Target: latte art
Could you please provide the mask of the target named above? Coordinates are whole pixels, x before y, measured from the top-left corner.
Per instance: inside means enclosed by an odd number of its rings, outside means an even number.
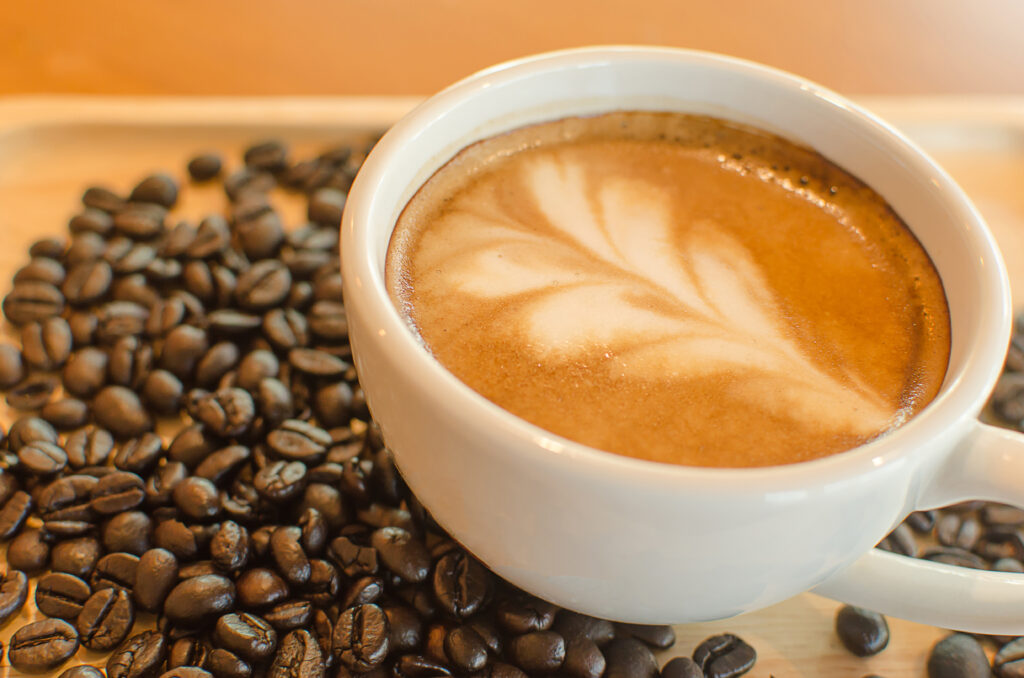
[[[521,131],[503,140],[504,158],[476,164],[489,150],[472,147],[433,179],[403,214],[389,256],[389,280],[393,294],[436,357],[469,385],[508,410],[557,433],[614,452],[682,463],[713,465],[756,465],[812,458],[858,444],[896,426],[931,399],[940,382],[948,353],[948,327],[940,285],[923,251],[878,199],[845,204],[822,201],[805,176],[793,183],[770,157],[739,163],[719,145],[708,149],[692,140],[670,143],[643,132],[618,133],[608,120],[562,122],[555,142],[538,143]],[[782,141],[728,128],[728,143],[773,145]],[[681,117],[633,113],[627,121],[640,128],[667,117],[666,124],[678,125]],[[930,274],[929,286],[906,274],[908,246],[913,246],[912,262]],[[704,134],[724,129],[705,118],[688,121]],[[873,229],[886,236],[888,246],[858,243]],[[862,193],[865,187],[843,176],[845,193]]]

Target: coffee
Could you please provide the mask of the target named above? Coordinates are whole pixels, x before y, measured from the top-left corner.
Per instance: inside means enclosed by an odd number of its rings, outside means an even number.
[[[817,153],[761,131],[714,118],[671,113],[621,112],[542,123],[488,139],[462,150],[419,190],[400,216],[387,255],[387,285],[393,300],[437,359],[468,386],[510,412],[566,438],[623,455],[686,465],[730,467],[775,465],[813,459],[855,447],[900,425],[934,398],[944,378],[949,352],[949,315],[939,277],[921,245],[877,193]]]

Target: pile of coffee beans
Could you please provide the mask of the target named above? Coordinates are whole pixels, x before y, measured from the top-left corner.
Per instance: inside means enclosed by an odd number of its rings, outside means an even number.
[[[0,344],[0,385],[17,417],[0,438],[0,539],[8,540],[8,571],[0,583],[0,626],[24,607],[33,576],[35,608],[47,617],[16,630],[5,653],[11,665],[23,672],[52,672],[82,648],[110,653],[105,666],[108,678],[216,678],[349,676],[423,678],[455,675],[496,678],[555,673],[576,678],[654,678],[660,671],[653,651],[675,643],[671,627],[616,624],[559,609],[501,581],[442,531],[405,486],[368,412],[351,361],[339,266],[338,230],[347,190],[368,147],[335,147],[313,158],[294,161],[284,143],[270,140],[245,149],[243,167],[227,175],[218,154],[199,154],[186,165],[192,182],[223,181],[227,214],[211,213],[197,223],[174,220],[180,185],[168,174],[148,175],[125,196],[100,186],[87,188],[64,237],[36,241],[2,304],[3,315],[20,335],[20,346]],[[733,635],[710,637],[687,659],[675,659],[661,671],[670,678],[740,676],[756,661],[754,649]],[[282,190],[306,197],[308,222],[288,230],[274,202]],[[97,678],[100,670],[75,666],[64,678]]]

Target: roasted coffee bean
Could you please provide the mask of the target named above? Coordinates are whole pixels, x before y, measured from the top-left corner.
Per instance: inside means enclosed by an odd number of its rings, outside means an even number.
[[[207,661],[207,666],[216,678],[249,678],[252,674],[252,666],[233,653],[228,650],[221,648],[216,648],[210,652]]]
[[[1024,509],[1013,506],[993,503],[987,503],[981,510],[980,515],[982,522],[988,526],[1019,526],[1024,525]]]
[[[86,602],[90,597],[92,592],[88,584],[80,578],[70,574],[58,572],[52,572],[42,576],[37,583],[34,596],[35,603],[38,610],[49,617],[60,618],[73,621],[81,612]]]
[[[635,637],[653,648],[662,649],[670,648],[676,641],[675,631],[671,626],[663,625],[649,625],[618,623],[614,625],[619,635]]]
[[[22,610],[27,599],[28,593],[28,578],[24,572],[12,569],[6,572],[0,582],[0,628],[5,625]]]
[[[675,657],[665,664],[661,672],[661,678],[704,678],[704,674],[700,667],[690,657]],[[583,678],[580,674],[570,672],[570,674]]]
[[[196,366],[195,383],[201,387],[208,388],[215,387],[224,375],[236,366],[240,358],[240,353],[236,344],[226,341],[222,341],[212,346],[200,360]]]
[[[1002,646],[993,659],[993,669],[995,674],[1000,678],[1019,678],[1024,675],[1024,638],[1018,638]]]
[[[427,578],[431,565],[431,555],[422,542],[406,530],[396,527],[384,527],[373,532],[370,543],[376,549],[381,561],[388,569],[409,582],[421,582]],[[549,627],[554,617],[554,608],[548,604],[544,605],[551,610],[545,626],[539,626],[525,629],[528,630],[545,629]]]
[[[207,521],[216,518],[220,511],[216,486],[207,479],[195,476],[190,476],[176,485],[172,493],[174,504],[183,515],[193,520],[200,521]]]
[[[325,430],[305,421],[291,419],[284,422],[275,430],[270,432],[266,437],[267,444],[277,455],[289,460],[300,461],[308,465],[319,463],[327,451],[327,447],[331,442],[330,436]]]
[[[279,216],[271,208],[256,214],[240,216],[236,210],[234,231],[238,244],[245,256],[252,260],[266,259],[276,256],[285,238],[284,230]]]
[[[134,636],[123,642],[109,657],[106,664],[106,672],[107,678],[156,678],[159,674],[168,650],[166,637],[161,633],[150,630]]]
[[[213,442],[205,435],[203,427],[197,424],[183,427],[174,438],[167,451],[169,459],[183,463],[187,468],[195,468],[211,453],[216,449]]]
[[[18,270],[13,278],[13,283],[32,281],[47,283],[59,287],[66,276],[66,272],[62,264],[58,261],[59,257],[39,256],[34,256],[29,263]]]
[[[210,330],[216,334],[232,336],[240,336],[245,335],[260,327],[263,322],[261,316],[241,312],[234,309],[218,309],[207,316]]]
[[[974,546],[973,551],[984,558],[991,560],[1006,558],[1024,559],[1024,532],[1013,526],[994,526],[987,529],[978,540]]]
[[[483,668],[487,661],[487,648],[482,638],[470,626],[462,626],[452,629],[446,636],[444,642],[445,653],[457,669],[467,672],[477,671]]]
[[[0,388],[5,390],[12,387],[23,379],[25,375],[25,370],[21,353],[17,348],[8,344],[0,344]]]
[[[394,666],[392,674],[396,678],[443,678],[453,675],[445,663],[426,656],[415,654],[407,654],[399,657]]]
[[[98,478],[80,473],[62,477],[46,485],[38,495],[38,509],[44,521],[78,521],[91,522],[97,517],[90,505],[92,493],[98,483]]]
[[[61,619],[48,619],[27,624],[14,633],[9,642],[8,659],[14,668],[25,673],[42,673],[51,671],[69,659],[78,650],[79,638],[74,627]]]
[[[65,572],[85,579],[90,578],[100,557],[101,553],[99,542],[93,537],[84,537],[59,542],[53,546],[50,561],[51,569],[56,572]]]
[[[15,491],[0,509],[0,540],[10,539],[18,534],[30,514],[32,506],[32,500],[30,495],[23,491]]]
[[[74,468],[95,467],[104,465],[113,449],[114,443],[113,438],[107,430],[100,428],[92,427],[76,431],[68,436],[65,446],[65,450],[68,456],[69,464]]]
[[[319,678],[325,674],[326,666],[319,643],[309,631],[304,629],[299,629],[289,633],[282,639],[280,646],[267,674],[267,678]]]
[[[169,208],[173,207],[177,200],[178,194],[178,188],[174,179],[169,175],[162,173],[156,173],[143,179],[134,187],[129,196],[129,201],[153,203]]]
[[[207,152],[195,156],[188,161],[187,168],[188,172],[192,180],[198,182],[208,181],[216,177],[220,174],[222,167],[222,162],[221,158],[217,153],[211,152]]]
[[[229,520],[222,523],[210,543],[210,551],[213,562],[224,572],[234,572],[244,567],[248,563],[250,550],[248,530],[233,521]]]
[[[164,613],[172,623],[188,626],[195,626],[210,621],[234,609],[236,598],[235,587],[231,580],[219,575],[210,574],[190,578],[180,582],[172,589],[164,602]]]
[[[123,207],[124,203],[124,199],[106,187],[97,186],[87,188],[81,199],[82,203],[87,207],[98,209],[108,213],[114,213]]]
[[[255,414],[255,404],[251,395],[240,388],[224,388],[203,397],[198,402],[193,416],[209,430],[216,435],[224,437],[236,437],[245,433],[252,424]]]
[[[303,587],[304,591],[303,596],[319,607],[324,607],[336,601],[341,585],[340,578],[335,567],[326,561],[314,558],[310,563],[310,578]]]
[[[167,333],[159,366],[169,371],[180,379],[185,380],[190,379],[196,364],[208,350],[209,345],[206,333],[201,329],[188,325],[180,325]]]
[[[910,557],[916,556],[917,548],[917,544],[912,531],[906,524],[900,524],[884,539],[879,543],[878,548]]]
[[[756,653],[753,648],[737,636],[730,634],[723,634],[708,638],[695,648],[693,655],[693,659],[702,669],[708,678],[727,678],[740,675],[749,671],[756,661]]]
[[[320,555],[326,547],[328,532],[328,525],[316,508],[306,508],[296,522],[302,532],[301,541],[303,548],[307,555],[316,556]]]
[[[89,406],[84,402],[76,398],[67,397],[47,403],[40,412],[41,417],[52,424],[57,429],[65,431],[78,428],[86,424],[90,413]]]
[[[306,486],[306,466],[300,461],[276,461],[259,470],[253,478],[253,486],[260,496],[268,501],[276,503],[285,503],[298,496]]]
[[[9,543],[6,556],[8,567],[30,574],[38,573],[46,569],[50,553],[50,545],[46,540],[42,531],[38,529],[25,529]]]
[[[987,657],[979,642],[967,634],[952,634],[937,643],[932,649],[928,657],[927,668],[929,678],[986,678],[991,675],[991,668]]]
[[[343,607],[377,602],[382,596],[384,592],[384,580],[379,577],[366,576],[355,580],[350,585],[341,601]]]
[[[52,317],[39,322],[30,323],[22,327],[21,335],[23,360],[32,368],[44,371],[52,371],[64,365],[70,355],[72,348],[72,337],[69,325],[65,319],[60,317]]]
[[[387,617],[389,630],[389,646],[394,653],[411,652],[420,646],[423,636],[423,625],[415,610],[405,605],[386,605],[381,607]]]
[[[138,240],[148,240],[161,234],[165,229],[164,222],[168,211],[163,205],[147,202],[129,202],[113,216],[115,231],[130,238]]]
[[[148,344],[141,343],[136,336],[127,336],[119,339],[111,349],[108,365],[108,383],[130,387],[134,390],[139,390],[152,369],[153,357],[152,347]]]
[[[85,398],[90,397],[105,385],[108,360],[108,356],[106,352],[98,348],[92,347],[85,347],[76,351],[69,357],[62,374],[62,382],[66,391],[73,395]]]
[[[131,472],[118,471],[102,478],[92,487],[90,505],[91,509],[99,514],[108,515],[116,514],[128,511],[142,504],[146,496],[145,489],[145,484],[142,478],[136,474]]]
[[[7,447],[13,452],[18,452],[23,446],[42,441],[54,443],[58,443],[58,434],[50,423],[38,417],[28,416],[21,416],[10,427],[7,437]]]
[[[496,620],[500,627],[510,634],[520,635],[535,631],[541,631],[550,629],[554,621],[557,608],[551,604],[536,598],[522,595],[505,598],[499,601],[495,608],[496,612]]]
[[[31,244],[28,251],[31,257],[41,257],[58,258],[63,254],[64,248],[64,243],[60,240],[56,238],[43,238]]]
[[[85,232],[90,232],[102,236],[107,236],[111,234],[113,230],[113,220],[110,213],[102,210],[87,207],[81,212],[71,217],[68,223],[68,229],[72,235]]]
[[[947,546],[955,546],[969,551],[974,546],[981,534],[981,524],[974,518],[964,518],[954,513],[947,513],[937,522],[936,535],[940,543]]]
[[[136,571],[136,582],[133,591],[134,600],[142,609],[151,612],[158,612],[162,609],[164,601],[171,590],[178,582],[179,565],[177,560],[171,552],[160,548],[152,548],[141,555]]]
[[[581,637],[571,641],[566,642],[566,649],[565,658],[561,670],[566,674],[575,678],[601,678],[606,668],[605,656],[594,642],[586,638]],[[697,675],[702,676],[698,668]],[[687,659],[691,664],[691,660]]]
[[[130,389],[120,386],[107,386],[97,394],[93,403],[94,415],[98,424],[109,431],[115,436],[121,438],[131,438],[140,436],[152,429],[153,425],[152,417],[144,408],[137,394]]]
[[[320,188],[311,194],[308,205],[308,218],[312,221],[326,226],[335,227],[339,226],[341,222],[341,217],[346,201],[346,194],[334,188]]]
[[[282,141],[273,139],[257,143],[247,148],[244,153],[244,161],[247,167],[257,170],[276,172],[284,170],[288,163],[288,149]]]
[[[68,322],[72,335],[74,348],[87,346],[93,343],[95,339],[95,334],[98,323],[96,316],[92,312],[85,310],[77,310],[71,312],[68,317]]]
[[[60,289],[48,283],[36,281],[26,281],[15,284],[13,288],[4,298],[0,307],[7,320],[13,324],[19,326],[29,323],[41,321],[60,315],[64,308],[65,298]]]
[[[102,542],[105,549],[110,552],[123,552],[140,556],[151,548],[152,521],[146,513],[139,511],[127,511],[113,516],[104,525],[102,529]]]
[[[447,613],[459,619],[470,617],[481,608],[489,592],[490,584],[488,571],[473,558],[460,549],[444,555],[436,564],[433,579],[433,587],[436,598]]]
[[[314,616],[314,610],[310,601],[300,600],[292,600],[277,604],[261,614],[265,620],[281,633],[285,633],[292,630],[307,627]]]
[[[318,421],[328,426],[341,426],[348,422],[351,418],[352,389],[345,381],[338,381],[321,387],[314,392],[313,406]]]
[[[276,259],[266,259],[256,262],[239,276],[236,289],[236,300],[243,310],[266,310],[277,306],[283,302],[287,295],[292,281],[290,273],[286,266]]]
[[[924,550],[919,556],[923,559],[955,566],[977,569],[988,569],[988,565],[983,558],[967,550],[955,547],[931,547]]]
[[[237,386],[251,393],[255,392],[262,380],[268,377],[275,377],[278,373],[280,366],[276,356],[271,351],[261,350],[254,350],[245,355],[238,364]]]
[[[564,639],[554,631],[536,631],[514,637],[508,642],[507,649],[510,657],[514,663],[526,672],[541,672],[545,673],[557,671],[565,660],[566,648]]]
[[[196,557],[200,549],[195,533],[180,521],[171,519],[159,522],[154,531],[154,546],[168,550],[177,558],[182,561],[189,561]]]
[[[154,433],[145,433],[138,437],[128,440],[123,443],[114,457],[113,462],[114,466],[121,471],[144,475],[148,475],[158,464],[162,455],[163,449],[161,438]]]
[[[93,666],[83,665],[69,667],[59,675],[58,678],[105,678],[105,674]]]
[[[142,333],[148,320],[148,310],[160,301],[160,294],[149,282],[144,274],[137,273],[120,276],[112,283],[110,296],[113,301],[99,308],[100,316],[96,334],[97,341],[110,345],[120,337]],[[185,293],[177,290],[172,294]]]
[[[275,308],[264,315],[262,323],[263,333],[273,346],[281,350],[287,350],[299,347],[306,346],[309,342],[309,335],[308,324],[304,316],[293,309],[285,309]]]
[[[348,513],[341,493],[335,488],[323,483],[310,483],[303,494],[301,509],[314,508],[319,512],[331,531],[340,529],[348,521]]]
[[[30,411],[42,409],[50,400],[59,385],[59,380],[49,375],[43,374],[31,374],[7,392],[6,401],[9,407],[22,411]]]
[[[603,648],[606,663],[605,678],[654,678],[658,673],[658,665],[653,653],[647,645],[633,638],[616,638]]]
[[[109,553],[98,560],[90,578],[90,584],[94,592],[104,589],[132,590],[135,585],[139,560],[137,556],[126,553]]]
[[[110,289],[113,281],[113,269],[107,261],[100,259],[93,259],[74,264],[69,270],[61,285],[61,290],[68,303],[74,306],[86,306],[101,300],[106,296]]]
[[[361,546],[354,543],[346,537],[339,537],[331,542],[327,553],[348,577],[357,577],[364,574],[374,574],[378,568],[378,555],[375,548]]]
[[[324,378],[340,377],[349,369],[349,365],[342,360],[322,350],[307,348],[295,348],[290,350],[288,356],[289,364],[297,370],[301,372],[315,377]]]
[[[339,617],[335,625],[332,641],[332,652],[337,660],[351,670],[361,672],[368,671],[381,663],[386,658],[389,648],[389,630],[386,616],[381,608],[373,604],[367,604],[345,609]]]
[[[272,656],[277,647],[277,634],[273,627],[261,618],[250,613],[231,613],[222,616],[218,619],[214,628],[213,639],[218,646],[229,650],[240,657],[252,663],[263,662]]]
[[[143,272],[157,260],[157,252],[153,246],[142,243],[138,243],[131,246],[111,260],[111,265],[114,272],[120,275]]]
[[[220,575],[224,573],[210,560],[202,560],[182,565],[178,575],[179,581],[183,581],[195,577],[209,575]]]
[[[134,607],[128,593],[122,589],[106,588],[95,592],[87,600],[75,623],[82,645],[91,650],[98,651],[110,651],[123,641],[131,630],[135,617]]]
[[[68,462],[67,455],[63,449],[55,443],[40,441],[21,447],[18,452],[19,468],[35,476],[46,477],[55,475],[65,468]]]
[[[167,665],[170,670],[181,667],[205,667],[210,649],[205,642],[194,636],[187,636],[173,641],[168,652]]]
[[[301,545],[301,530],[296,527],[278,527],[272,534],[270,540],[270,554],[278,571],[290,585],[301,586],[309,580],[311,572],[310,562]]]

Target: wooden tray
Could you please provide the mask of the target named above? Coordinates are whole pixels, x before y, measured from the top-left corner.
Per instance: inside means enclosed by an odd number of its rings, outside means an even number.
[[[287,140],[298,155],[363,137],[394,122],[418,100],[410,98],[254,99],[113,99],[33,97],[0,100],[0,279],[7,280],[26,259],[27,245],[43,236],[66,236],[66,221],[79,207],[79,197],[86,186],[98,182],[125,193],[144,174],[161,169],[183,178],[186,160],[198,150],[219,150],[237,167],[242,147],[255,140],[274,136]],[[1024,300],[1024,99],[923,99],[875,98],[862,103],[918,142],[962,185],[989,222],[1004,251],[1016,298]],[[843,649],[832,630],[837,603],[808,593],[764,610],[725,621],[677,627],[677,645],[662,658],[688,653],[705,637],[730,630],[754,645],[760,658],[749,676],[853,677],[875,673],[889,678],[918,678],[924,675],[928,651],[946,631],[890,618],[891,643],[883,653],[867,660],[854,657]],[[226,202],[219,189],[184,187],[179,215],[195,217]],[[0,633],[5,648],[12,632],[39,614],[33,609],[30,605]],[[104,655],[80,651],[74,661],[102,665]],[[295,225],[301,217],[286,210],[286,224]],[[16,675],[3,657],[0,675]]]

